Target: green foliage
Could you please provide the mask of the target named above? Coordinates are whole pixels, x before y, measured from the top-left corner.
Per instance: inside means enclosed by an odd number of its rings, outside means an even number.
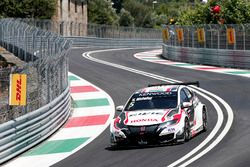
[[[117,14],[116,13],[114,8],[112,8],[112,5],[110,0],[92,0],[88,2],[88,18],[89,22],[99,24],[114,25],[118,25],[118,22],[119,18]]]
[[[178,24],[184,25],[205,24],[234,24],[249,23],[250,19],[250,3],[245,0],[212,0],[205,4],[197,3],[196,4],[195,8],[190,8],[187,10],[183,11],[178,20]],[[220,13],[216,13],[212,12],[212,7],[216,6],[214,5],[218,5],[222,8],[221,9]]]
[[[138,27],[152,27],[151,22],[152,18],[151,17],[152,9],[151,9],[147,6],[137,1],[133,0],[126,0],[124,3],[124,8],[131,13],[131,14],[135,21],[135,26]]]
[[[119,24],[121,26],[134,26],[134,19],[131,15],[130,12],[129,12],[124,9],[122,9],[120,13],[120,17]]]
[[[248,2],[244,0],[223,0],[221,4],[223,4],[222,12],[223,14],[224,19],[226,24],[232,24],[249,23],[250,21],[250,4],[249,0]]]
[[[29,18],[49,19],[55,14],[57,2],[56,0],[21,0],[23,1],[17,0],[1,0],[0,5],[0,16],[3,17],[10,17]]]

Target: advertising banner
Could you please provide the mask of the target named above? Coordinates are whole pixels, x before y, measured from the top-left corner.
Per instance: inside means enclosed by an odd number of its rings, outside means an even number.
[[[183,42],[184,40],[183,33],[183,29],[181,28],[177,28],[176,30],[178,38],[179,43],[180,42]]]
[[[198,42],[200,43],[204,43],[205,41],[205,33],[204,28],[198,28],[197,31]]]
[[[234,44],[235,42],[235,32],[234,28],[227,28],[227,38],[228,44]]]
[[[27,75],[25,74],[10,74],[10,80],[9,97],[9,105],[18,105],[22,106],[26,105],[26,95],[27,79]]]

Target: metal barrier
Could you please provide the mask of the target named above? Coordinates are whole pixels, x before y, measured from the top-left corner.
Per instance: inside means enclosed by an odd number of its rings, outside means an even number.
[[[0,164],[14,157],[32,147],[45,139],[56,131],[67,119],[69,115],[71,102],[70,100],[69,87],[63,93],[49,104],[42,107],[37,110],[3,124],[0,125],[0,135],[1,133],[0,142]]]
[[[249,69],[250,67],[250,51],[246,50],[235,50],[215,49],[195,48],[170,46],[163,44],[163,57],[170,60],[185,62],[197,64],[204,64],[218,66],[234,68],[242,68]]]
[[[162,44],[162,40],[160,39],[128,39],[110,38],[105,38],[87,37],[79,37],[75,36],[77,37],[65,37],[73,41],[73,46],[76,47],[83,47],[92,46],[107,47],[111,48],[118,47],[120,48],[125,47],[132,47],[130,48],[139,47],[160,47]]]
[[[14,66],[6,68],[0,70],[0,81],[1,85],[0,94],[1,99],[8,98],[9,73],[18,73],[27,74],[27,106],[8,106],[8,100],[4,100],[0,102],[0,135],[0,164],[23,152],[42,141],[57,130],[67,119],[70,113],[71,104],[69,91],[68,74],[68,59],[67,52],[71,45],[71,41],[51,32],[45,31],[33,26],[27,24],[18,19],[0,19],[0,45],[2,46],[11,52],[23,62],[20,66]]]

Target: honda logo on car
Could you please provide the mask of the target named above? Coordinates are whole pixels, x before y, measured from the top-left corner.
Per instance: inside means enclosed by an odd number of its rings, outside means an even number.
[[[148,118],[150,119],[141,119],[131,120],[130,123],[134,123],[145,122],[158,122],[158,120],[156,119],[152,119]]]
[[[26,105],[26,86],[27,78],[26,74],[11,74],[10,77],[10,81],[9,98],[9,105]]]

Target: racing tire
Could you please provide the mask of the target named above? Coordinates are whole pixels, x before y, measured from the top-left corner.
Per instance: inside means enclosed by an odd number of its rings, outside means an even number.
[[[203,120],[202,124],[203,128],[203,132],[206,132],[208,128],[207,121],[207,113],[205,109],[204,108],[202,115],[202,122]]]
[[[183,134],[184,132],[184,141],[186,142],[190,140],[191,138],[190,125],[189,121],[186,117],[185,121],[184,130]]]

